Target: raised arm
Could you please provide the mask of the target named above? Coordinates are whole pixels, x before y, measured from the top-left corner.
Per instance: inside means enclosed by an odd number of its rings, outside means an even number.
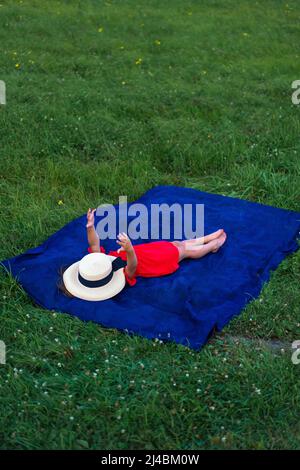
[[[86,226],[87,230],[87,235],[88,241],[91,251],[91,252],[95,253],[96,252],[100,252],[100,243],[99,238],[94,226],[94,214],[96,210],[97,209],[92,209],[91,211],[90,207],[87,213],[87,222]]]
[[[133,278],[137,267],[137,258],[134,249],[130,240],[128,236],[124,233],[119,233],[117,243],[126,251],[127,257],[127,265],[125,269],[127,274],[129,278]]]

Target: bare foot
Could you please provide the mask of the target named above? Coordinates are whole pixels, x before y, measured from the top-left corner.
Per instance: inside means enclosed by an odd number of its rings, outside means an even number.
[[[217,239],[224,233],[224,229],[220,229],[216,231],[203,237],[193,239],[189,240],[185,240],[184,242],[188,248],[189,250],[191,246],[196,245],[202,245],[208,243],[213,240]]]
[[[209,239],[209,241],[219,238],[224,232],[224,229],[220,229],[215,232],[207,236]]]
[[[227,238],[227,236],[226,232],[223,231],[221,235],[215,240],[216,244],[216,248],[211,251],[214,253],[216,253],[225,242]]]

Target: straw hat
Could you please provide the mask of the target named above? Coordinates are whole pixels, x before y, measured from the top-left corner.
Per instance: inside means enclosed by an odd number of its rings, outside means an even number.
[[[122,259],[101,253],[90,253],[82,258],[80,261],[73,264],[67,268],[63,275],[64,284],[67,290],[74,296],[87,301],[98,301],[108,299],[119,293],[125,287],[125,277],[123,267],[127,264]]]

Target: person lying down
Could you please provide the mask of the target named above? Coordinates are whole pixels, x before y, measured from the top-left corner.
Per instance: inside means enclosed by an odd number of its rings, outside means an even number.
[[[226,241],[227,236],[224,230],[220,229],[215,232],[203,237],[181,241],[156,241],[133,246],[128,236],[123,232],[118,235],[117,242],[120,248],[105,255],[105,250],[100,245],[100,241],[94,225],[94,216],[96,209],[89,209],[87,213],[87,235],[89,246],[89,253],[80,260],[74,263],[62,272],[62,277],[59,288],[67,296],[89,301],[99,301],[111,298],[118,294],[127,284],[131,286],[135,285],[138,277],[157,277],[171,274],[179,268],[179,263],[185,259],[199,259],[210,253],[216,253]]]

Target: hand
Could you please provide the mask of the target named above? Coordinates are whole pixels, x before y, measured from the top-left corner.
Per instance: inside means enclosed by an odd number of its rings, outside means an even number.
[[[121,249],[125,250],[127,253],[133,250],[133,247],[131,242],[128,236],[123,232],[116,237],[118,238],[117,242],[120,246],[121,244]]]
[[[96,211],[96,209],[90,209],[90,207],[87,213],[87,222],[86,226],[87,228],[95,226],[94,225],[94,214]]]

